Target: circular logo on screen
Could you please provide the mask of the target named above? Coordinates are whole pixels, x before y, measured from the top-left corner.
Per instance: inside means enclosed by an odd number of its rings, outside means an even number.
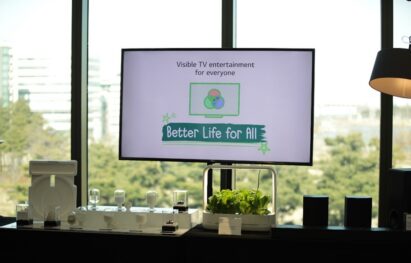
[[[224,107],[224,99],[221,94],[221,92],[217,89],[213,89],[209,90],[208,94],[204,100],[204,106],[208,109],[220,109]]]

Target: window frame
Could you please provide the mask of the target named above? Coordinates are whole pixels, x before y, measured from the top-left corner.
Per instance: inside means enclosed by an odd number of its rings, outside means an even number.
[[[87,189],[88,179],[88,146],[87,142],[88,134],[88,102],[87,100],[88,86],[88,18],[89,0],[72,0],[72,55],[71,104],[71,160],[77,160],[78,168],[78,172],[75,178],[75,184],[77,187],[77,205],[85,206],[88,201]]]
[[[379,172],[379,193],[378,216],[378,227],[385,227],[389,226],[388,217],[383,214],[389,209],[388,199],[390,191],[388,181],[389,171],[392,167],[393,147],[393,96],[381,93],[380,136],[380,149]],[[389,48],[393,48],[393,0],[380,0],[381,16],[381,49]]]

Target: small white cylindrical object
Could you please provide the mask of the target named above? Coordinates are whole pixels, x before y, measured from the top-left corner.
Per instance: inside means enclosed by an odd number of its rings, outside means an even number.
[[[123,204],[124,204],[125,200],[125,191],[121,189],[117,189],[116,191],[115,189],[114,196],[115,202],[117,205],[119,209],[121,209]]]
[[[95,207],[98,203],[100,198],[100,193],[99,189],[95,188],[91,188],[89,191],[89,201],[91,205]]]
[[[60,221],[60,207],[58,206],[49,206],[45,214],[45,221]]]
[[[70,213],[67,217],[67,221],[70,226],[73,226],[71,225],[75,224],[76,220],[76,214],[74,211]]]
[[[157,192],[152,190],[151,190],[146,193],[147,205],[148,205],[150,209],[154,209],[155,206],[157,201]]]
[[[173,193],[173,205],[176,206],[176,205],[183,206],[187,206],[188,204],[188,198],[187,191],[185,190],[175,190]]]
[[[147,214],[145,213],[137,213],[136,216],[136,221],[138,225],[138,228],[142,228],[142,225],[145,225],[147,222]]]
[[[29,208],[28,204],[17,204],[16,207],[16,219],[17,221],[22,220],[30,220]]]

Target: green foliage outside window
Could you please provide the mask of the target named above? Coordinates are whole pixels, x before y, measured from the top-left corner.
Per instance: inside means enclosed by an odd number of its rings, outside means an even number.
[[[14,215],[14,207],[13,203],[27,201],[28,189],[30,182],[28,171],[28,164],[29,160],[38,159],[69,159],[70,153],[69,134],[56,131],[48,127],[42,115],[31,111],[27,101],[20,100],[14,103],[10,103],[7,107],[0,107],[0,139],[4,140],[4,144],[0,144],[0,194],[6,201],[10,201],[9,205],[0,205],[0,214],[9,215]]]

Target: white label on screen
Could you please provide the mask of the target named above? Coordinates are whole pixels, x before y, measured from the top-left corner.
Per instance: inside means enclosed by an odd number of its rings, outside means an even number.
[[[311,159],[312,106],[313,76],[313,51],[291,50],[230,51],[215,50],[130,50],[123,53],[122,87],[121,158],[213,160],[225,160],[251,162],[309,163]]]

